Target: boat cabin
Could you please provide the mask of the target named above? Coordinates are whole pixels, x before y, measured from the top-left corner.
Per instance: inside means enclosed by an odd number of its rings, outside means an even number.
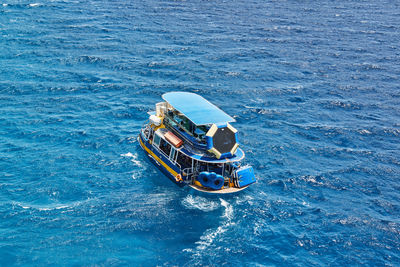
[[[228,123],[236,121],[217,107],[197,94],[182,92],[173,92],[162,95],[165,102],[156,103],[156,112],[150,113],[150,122],[143,128],[141,138],[141,146],[146,146],[148,154],[174,177],[177,183],[193,185],[214,190],[219,190],[225,188],[242,188],[255,181],[254,175],[251,167],[241,167],[240,162],[244,157],[244,152],[238,147],[237,130]]]

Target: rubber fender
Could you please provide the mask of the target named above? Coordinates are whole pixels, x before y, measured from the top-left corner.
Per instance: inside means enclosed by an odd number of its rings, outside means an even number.
[[[210,179],[210,184],[212,184],[212,182],[216,179],[217,175],[215,172],[210,172],[208,175],[209,181]]]
[[[224,184],[224,179],[221,175],[215,174],[215,176],[211,183],[210,188],[215,189],[213,190],[218,190],[222,188]]]
[[[205,171],[199,174],[197,179],[203,187],[211,188],[212,189],[217,190],[221,189],[224,184],[224,178],[220,175],[213,172],[209,172]]]
[[[201,172],[198,176],[197,179],[203,187],[209,187],[209,186],[211,183],[209,177],[210,173],[206,171],[203,171],[205,172]]]

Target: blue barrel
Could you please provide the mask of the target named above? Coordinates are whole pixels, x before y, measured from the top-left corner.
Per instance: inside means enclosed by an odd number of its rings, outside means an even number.
[[[197,179],[201,184],[201,185],[205,187],[209,187],[209,186],[211,183],[209,177],[210,173],[205,171],[203,172],[202,172],[198,175]]]
[[[210,188],[217,190],[221,189],[223,187],[224,183],[224,179],[221,175],[217,174],[216,174],[212,181],[211,186],[210,184]]]
[[[224,180],[223,176],[220,175],[215,173],[216,172],[208,172],[204,171],[199,174],[197,179],[201,184],[202,186],[216,190],[218,190],[222,188],[224,184]]]

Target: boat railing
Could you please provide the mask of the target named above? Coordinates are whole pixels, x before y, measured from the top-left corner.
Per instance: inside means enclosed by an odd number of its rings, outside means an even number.
[[[152,133],[152,129],[150,125],[152,124],[149,123],[146,125],[147,126],[141,129],[141,133],[142,133],[146,140],[149,140]]]
[[[182,170],[182,175],[186,176],[187,178],[186,180],[185,178],[185,182],[188,184],[191,184],[193,179],[193,175],[194,173],[192,168],[190,167],[188,168],[186,168]]]
[[[193,170],[190,166],[189,168],[186,168],[182,170],[182,174],[183,172],[186,176],[193,175]]]
[[[181,168],[181,166],[178,162],[174,161],[173,162],[180,170]]]

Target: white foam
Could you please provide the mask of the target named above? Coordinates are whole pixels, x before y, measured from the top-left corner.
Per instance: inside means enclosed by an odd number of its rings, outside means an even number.
[[[240,72],[228,72],[226,75],[228,76],[235,77],[240,75]]]
[[[222,206],[226,208],[225,209],[224,213],[222,217],[227,219],[230,222],[233,218],[233,206],[229,204],[229,203],[222,199],[220,199],[221,203]]]
[[[121,154],[121,156],[125,157],[129,157],[131,158],[131,162],[132,162],[139,167],[143,167],[142,163],[137,159],[138,155],[137,154],[133,154],[130,152],[129,152],[125,154]]]
[[[121,156],[128,157],[133,157],[133,154],[129,152],[125,154],[121,154]]]
[[[64,209],[73,207],[74,205],[53,205],[29,205],[21,203],[14,203],[17,205],[23,208],[24,209],[34,209],[40,211],[47,211]]]
[[[253,234],[256,236],[260,236],[262,233],[262,231],[264,227],[263,223],[261,223],[257,221],[258,222],[255,222],[253,229]]]
[[[236,198],[235,203],[238,204],[247,203],[245,204],[251,205],[253,204],[253,200],[254,198],[250,195],[247,195],[243,196]],[[266,197],[267,195],[263,192],[260,193],[261,195]]]
[[[28,5],[31,7],[36,7],[42,5],[39,3],[33,3]]]
[[[137,173],[135,172],[133,172],[131,176],[132,179],[135,180],[138,178]]]
[[[209,200],[209,199],[198,196],[194,197],[191,195],[186,196],[182,201],[182,205],[189,209],[197,209],[206,212],[212,211],[218,208],[219,207],[219,203]]]
[[[221,205],[222,206],[224,207],[224,211],[220,218],[224,219],[219,223],[219,226],[215,229],[208,229],[204,232],[199,241],[195,242],[195,244],[197,244],[195,256],[197,257],[200,256],[200,252],[206,249],[212,245],[216,239],[220,237],[224,233],[228,231],[230,226],[234,225],[234,223],[232,223],[233,215],[234,215],[233,206],[226,201],[222,199],[220,199]]]
[[[368,130],[366,129],[365,129],[361,130],[359,130],[359,133],[361,134],[368,135],[372,133]]]
[[[220,226],[216,229],[210,229],[206,230],[200,238],[200,240],[195,243],[198,245],[195,250],[204,250],[210,246],[214,241],[216,237],[222,234],[228,230],[224,225]]]

